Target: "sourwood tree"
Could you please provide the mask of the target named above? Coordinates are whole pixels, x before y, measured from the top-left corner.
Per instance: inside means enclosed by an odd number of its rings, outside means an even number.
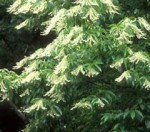
[[[16,25],[16,30],[25,29],[29,31],[36,30],[40,30],[42,35],[46,35],[54,31],[57,37],[49,44],[45,48],[41,48],[37,50],[32,54],[24,58],[15,65],[14,69],[24,68],[20,74],[4,69],[0,69],[0,84],[1,88],[0,96],[2,100],[8,99],[20,104],[22,111],[26,112],[29,119],[29,122],[24,131],[29,132],[35,131],[38,132],[46,132],[53,131],[58,132],[62,131],[67,132],[105,132],[110,131],[123,132],[150,131],[150,98],[149,94],[150,84],[150,27],[149,22],[150,20],[149,11],[150,4],[149,0],[139,0],[137,1],[125,0],[41,0],[17,0],[8,8],[8,12],[17,16],[22,16],[22,22]]]

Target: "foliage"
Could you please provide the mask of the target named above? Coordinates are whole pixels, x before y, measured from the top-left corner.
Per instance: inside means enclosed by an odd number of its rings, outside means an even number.
[[[31,30],[30,31],[26,29],[16,30],[15,27],[18,24],[22,21],[24,20],[24,16],[20,14],[21,15],[16,15],[10,14],[8,11],[8,7],[15,1],[13,0],[0,0],[0,9],[1,7],[0,14],[0,60],[1,60],[0,64],[0,68],[5,68],[12,69],[12,66],[14,66],[16,62],[17,61],[21,59],[26,55],[28,55],[32,53],[33,51],[34,50],[40,47],[42,47],[45,45],[44,43],[50,42],[50,39],[47,39],[47,37],[40,37],[39,28],[38,29],[36,28],[35,30],[35,27]],[[44,45],[43,46],[39,46],[39,44],[40,42],[40,45]],[[43,42],[43,38],[45,39],[46,38]]]
[[[46,35],[53,31],[57,33],[57,38],[45,48],[39,49],[34,53],[18,62],[14,68],[18,69],[23,67],[24,69],[19,76],[14,72],[5,70],[1,70],[1,97],[15,100],[20,99],[22,106],[22,110],[27,113],[30,120],[25,131],[64,131],[68,132],[77,131],[87,132],[89,130],[93,132],[118,131],[149,131],[150,127],[150,118],[149,114],[150,108],[149,98],[150,80],[149,74],[150,72],[149,36],[150,26],[148,22],[149,16],[146,14],[143,6],[145,2],[141,3],[136,10],[137,5],[136,1],[130,3],[131,10],[125,11],[129,5],[129,1],[105,0],[77,0],[73,1],[69,0],[47,0],[49,1],[41,0],[17,0],[7,10],[17,16],[22,15],[24,19],[20,24],[16,26],[16,29],[26,28],[31,31],[35,27],[43,29],[42,35]],[[21,96],[17,98],[12,94],[18,94]]]
[[[12,65],[15,65],[16,60],[22,59],[21,58],[21,57],[25,56],[20,54],[25,53],[26,50],[24,49],[27,49],[27,45],[30,41],[31,42],[32,37],[30,36],[31,34],[30,32],[26,32],[25,30],[16,31],[14,27],[16,25],[15,21],[16,22],[22,21],[20,17],[19,16],[15,16],[7,12],[7,8],[15,1],[13,0],[0,0],[0,36],[0,61],[1,59],[0,66],[1,68],[8,67],[6,68],[12,69]],[[28,34],[28,38],[26,37]]]

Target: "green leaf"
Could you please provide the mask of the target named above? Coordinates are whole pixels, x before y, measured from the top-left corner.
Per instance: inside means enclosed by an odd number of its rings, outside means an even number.
[[[135,111],[133,109],[130,113],[132,119],[134,120],[135,118]]]

